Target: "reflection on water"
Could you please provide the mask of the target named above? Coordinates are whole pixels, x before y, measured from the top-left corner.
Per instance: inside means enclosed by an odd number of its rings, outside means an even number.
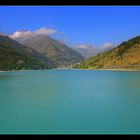
[[[1,74],[0,72],[0,79],[7,79],[13,76],[10,75],[5,74],[7,73],[3,73]]]
[[[0,73],[0,109],[1,113],[0,120],[0,133],[50,133],[48,134],[55,133],[140,133],[140,112],[139,108],[140,104],[140,85],[139,87],[140,80],[140,76],[138,72],[128,72],[106,71],[98,71],[55,70],[46,70],[42,71],[28,71],[10,72]]]

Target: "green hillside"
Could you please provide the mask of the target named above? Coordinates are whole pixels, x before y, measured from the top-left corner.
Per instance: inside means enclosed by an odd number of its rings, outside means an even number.
[[[87,59],[79,64],[74,66],[74,68],[83,69],[135,69],[140,70],[140,36],[138,36],[122,43],[117,47],[103,53],[98,54],[95,56],[88,59]]]
[[[41,69],[55,67],[53,63],[48,59],[34,50],[23,45],[8,37],[4,36],[0,36],[0,70],[13,70],[30,69]]]

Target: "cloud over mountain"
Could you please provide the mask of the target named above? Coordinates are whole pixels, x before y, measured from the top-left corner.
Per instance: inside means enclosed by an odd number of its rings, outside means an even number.
[[[83,44],[78,44],[80,45],[76,45],[75,48],[82,49],[87,49],[93,47],[91,45]]]
[[[56,30],[51,28],[42,27],[34,31],[30,31],[29,29],[29,31],[25,31],[21,30],[17,31],[11,35],[9,36],[13,39],[20,38],[24,38],[25,37],[26,38],[31,37],[35,35],[51,35],[57,33],[57,31]]]
[[[104,43],[101,47],[102,49],[106,49],[114,46],[115,45],[111,42],[108,42]]]

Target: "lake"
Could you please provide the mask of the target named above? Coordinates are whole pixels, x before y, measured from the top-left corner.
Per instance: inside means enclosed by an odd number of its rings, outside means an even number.
[[[140,134],[140,72],[113,71],[85,70],[34,70],[32,71],[0,72],[0,134]]]

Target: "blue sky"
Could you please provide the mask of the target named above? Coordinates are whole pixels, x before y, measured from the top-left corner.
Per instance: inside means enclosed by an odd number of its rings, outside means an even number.
[[[29,30],[33,31],[42,27],[51,28],[55,29],[59,33],[53,34],[54,37],[59,39],[64,40],[71,46],[78,44],[90,44],[96,47],[98,47],[107,42],[111,42],[117,44],[121,43],[123,41],[138,35],[140,35],[140,6],[0,6],[0,32],[5,32],[3,33],[11,34],[19,29],[24,30]]]

